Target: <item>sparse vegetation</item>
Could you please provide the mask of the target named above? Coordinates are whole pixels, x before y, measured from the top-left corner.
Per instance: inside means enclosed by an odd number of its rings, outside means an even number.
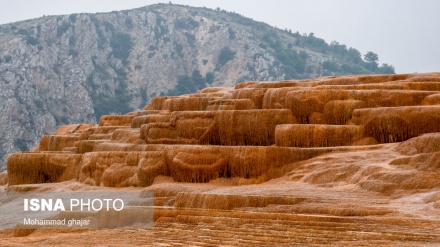
[[[155,40],[158,41],[161,39],[165,39],[167,37],[165,37],[168,32],[168,29],[166,25],[165,26],[166,21],[160,15],[156,15],[156,25],[154,28]]]
[[[184,35],[186,36],[187,40],[191,47],[195,47],[195,40],[196,40],[195,36],[189,33],[185,32]]]
[[[377,74],[395,74],[395,70],[394,66],[386,64],[385,62],[384,64],[383,64],[379,67],[377,72],[379,73]]]
[[[191,30],[195,29],[199,27],[199,23],[197,21],[190,17],[186,17],[188,18],[180,18],[175,20],[174,23],[174,27],[177,29]]]
[[[30,45],[34,46],[39,44],[39,43],[38,39],[34,37],[30,34],[28,30],[22,29],[21,29],[17,31],[17,34],[21,35],[28,45]]]
[[[223,66],[228,62],[234,58],[236,54],[237,53],[230,48],[231,47],[225,46],[220,51],[220,52],[216,69],[219,69]]]
[[[77,19],[77,14],[71,14],[69,17],[69,19],[71,23],[75,23]]]
[[[60,116],[59,119],[62,124],[69,124],[69,120],[68,117],[64,116]]]
[[[24,36],[29,36],[30,35],[28,31],[24,29],[21,29],[17,31],[17,34]]]
[[[70,36],[69,39],[69,45],[72,49],[74,47],[76,43],[75,36]]]
[[[176,87],[162,94],[163,95],[172,95],[170,96],[177,95],[188,94],[193,93],[206,87],[206,83],[212,83],[214,79],[214,75],[210,72],[211,73],[207,73],[206,77],[203,77],[200,72],[200,71],[196,69],[196,70],[193,71],[191,75],[184,75],[179,77],[177,83]]]
[[[133,27],[133,22],[132,20],[128,15],[125,19],[125,25],[126,25],[128,29],[132,29]]]
[[[265,34],[263,35],[262,39],[264,43],[262,43],[263,47],[268,47],[273,50],[275,58],[277,59],[284,73],[284,79],[295,79],[308,77],[305,74],[305,69],[308,55],[303,51],[298,52],[290,46],[285,47],[281,40],[280,36],[273,30],[266,30]],[[272,70],[272,76],[276,76],[276,72]]]
[[[323,69],[327,71],[339,71],[340,69],[339,65],[336,62],[328,60],[322,63]]]
[[[57,28],[57,37],[61,37],[70,27],[70,23],[66,22],[64,22],[59,26]]]
[[[33,45],[34,46],[39,44],[39,42],[35,37],[31,36],[26,36],[26,43],[30,45]]]
[[[101,21],[94,15],[90,15],[90,19],[93,23],[95,27],[96,33],[98,36],[98,47],[102,49],[107,42],[107,40],[102,30],[101,29]]]
[[[141,99],[141,103],[140,108],[145,107],[143,106],[147,105],[148,101],[148,88],[145,86],[141,87],[140,91]]]
[[[228,28],[229,38],[232,39],[230,40],[235,39],[236,35],[235,31],[230,27]]]
[[[77,51],[72,48],[71,49],[70,47],[69,52],[68,54],[74,57],[77,57],[79,54]]]
[[[91,75],[87,76],[86,81],[86,85],[87,85],[94,91],[96,91],[98,89],[98,85],[94,82],[92,73]]]
[[[103,79],[107,79],[106,80],[111,78],[111,76],[107,70],[104,65],[99,64],[98,59],[96,56],[92,56],[92,63],[93,63],[95,70],[93,71]]]
[[[112,33],[116,32],[116,30],[114,26],[110,22],[106,21],[104,21],[104,27],[107,32],[111,32]]]
[[[214,82],[214,74],[212,72],[208,72],[205,76],[206,83],[211,84]]]
[[[379,68],[377,63],[378,59],[377,54],[371,52],[366,54],[365,60],[362,59],[361,54],[357,49],[352,48],[348,48],[344,45],[336,41],[334,41],[329,44],[322,39],[315,37],[313,33],[301,35],[298,32],[294,33],[289,32],[290,35],[296,38],[295,46],[306,48],[325,54],[331,55],[340,61],[340,66],[331,66],[327,62],[323,75],[334,75],[357,74],[370,74],[379,73],[394,74],[394,68],[387,65],[381,69]]]
[[[4,55],[3,57],[3,61],[6,63],[10,63],[12,60],[12,56],[10,55]]]
[[[119,83],[114,95],[103,94],[99,94],[91,93],[91,96],[93,103],[95,113],[95,117],[99,120],[102,115],[113,114],[115,113],[124,114],[131,111],[133,109],[129,105],[130,98],[128,95],[126,90],[127,86],[125,83]]]
[[[18,139],[14,139],[14,146],[20,150],[21,151],[25,151],[29,150],[28,144],[27,143],[25,139],[19,138]]]
[[[37,108],[41,110],[43,110],[44,104],[42,100],[40,99],[35,99],[34,102]]]
[[[179,43],[175,42],[177,43],[174,43],[174,46],[177,53],[180,57],[183,57],[183,45]]]
[[[115,58],[121,59],[122,62],[125,66],[128,62],[127,60],[133,45],[131,38],[128,34],[119,32],[112,35],[110,42],[110,44],[112,48],[112,54],[113,54]]]
[[[212,25],[211,27],[210,25],[209,32],[209,33],[213,33],[220,30],[221,28],[221,26],[217,25]]]

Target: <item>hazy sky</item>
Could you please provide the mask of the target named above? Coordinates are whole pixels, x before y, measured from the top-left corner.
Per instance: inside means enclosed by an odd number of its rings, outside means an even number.
[[[387,63],[395,66],[397,73],[429,72],[440,71],[440,0],[434,0],[221,0],[217,1],[209,0],[173,0],[171,3],[213,8],[219,7],[283,29],[285,28],[302,33],[314,33],[316,37],[323,38],[328,42],[335,41],[357,49],[363,54],[369,51],[373,51],[379,55],[380,63]],[[56,15],[61,14],[106,12],[117,10],[129,9],[166,1],[152,0],[12,0],[0,0],[0,24],[40,17],[44,15]]]

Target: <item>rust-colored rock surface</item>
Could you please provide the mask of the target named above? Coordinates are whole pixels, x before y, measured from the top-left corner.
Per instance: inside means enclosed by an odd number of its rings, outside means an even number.
[[[174,245],[272,245],[281,246],[318,244],[345,245],[414,246],[422,245],[433,246],[440,244],[440,73],[420,74],[329,77],[297,81],[269,82],[247,82],[239,84],[234,88],[207,88],[195,94],[172,97],[156,97],[143,110],[125,115],[103,116],[99,125],[81,124],[64,126],[51,135],[43,136],[38,147],[31,152],[17,153],[9,156],[7,173],[0,176],[1,183],[8,183],[7,190],[82,190],[118,187],[118,190],[142,190],[155,193],[155,229],[134,231],[121,230],[71,231],[40,230],[24,233],[4,231],[0,231],[0,240],[8,246],[56,246],[74,244],[84,246],[107,245]]]

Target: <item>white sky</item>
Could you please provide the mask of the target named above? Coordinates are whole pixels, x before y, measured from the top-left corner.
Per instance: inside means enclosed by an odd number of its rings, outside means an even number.
[[[220,0],[172,0],[171,3],[213,8],[219,7],[283,29],[285,28],[302,33],[314,33],[316,37],[322,38],[329,42],[335,40],[342,44],[358,49],[363,54],[371,50],[379,55],[380,63],[387,63],[395,66],[397,73],[429,72],[440,71],[440,0],[434,0]],[[61,14],[106,12],[140,7],[161,2],[167,3],[170,1],[149,0],[0,0],[0,24],[40,17],[44,15],[57,15]]]

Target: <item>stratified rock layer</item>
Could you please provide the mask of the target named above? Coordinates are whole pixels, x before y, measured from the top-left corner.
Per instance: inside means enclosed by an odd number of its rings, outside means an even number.
[[[435,99],[440,92],[435,74],[368,76],[353,76],[273,83],[242,83],[233,88],[208,88],[192,95],[156,98],[141,111],[122,115],[103,116],[99,125],[76,125],[64,126],[53,135],[43,136],[37,149],[32,152],[12,154],[8,160],[9,185],[42,182],[58,182],[75,178],[87,184],[99,186],[149,186],[153,181],[155,176],[162,175],[170,176],[181,182],[204,182],[223,177],[257,178],[263,176],[267,179],[276,176],[272,174],[278,168],[328,152],[335,151],[332,147],[399,142],[424,134],[440,131],[440,106],[435,104]],[[124,178],[117,178],[118,174]]]
[[[440,107],[440,74],[408,74],[410,75],[330,77],[299,81],[267,82],[248,82],[239,84],[234,88],[207,88],[195,94],[175,97],[157,97],[141,111],[122,115],[103,116],[99,125],[64,125],[52,135],[43,136],[35,151],[12,154],[8,159],[9,190],[40,189],[42,185],[47,191],[54,182],[66,190],[86,189],[91,186],[110,187],[135,187],[155,194],[155,229],[143,233],[158,240],[146,240],[135,233],[121,232],[120,237],[127,234],[136,239],[138,245],[171,244],[197,245],[201,243],[215,245],[262,245],[270,243],[278,245],[305,244],[361,245],[367,243],[377,245],[436,245],[440,242]],[[111,232],[101,231],[103,238],[112,238]],[[32,240],[23,239],[23,246]],[[68,239],[78,240],[75,234]],[[93,244],[103,244],[97,240]]]

